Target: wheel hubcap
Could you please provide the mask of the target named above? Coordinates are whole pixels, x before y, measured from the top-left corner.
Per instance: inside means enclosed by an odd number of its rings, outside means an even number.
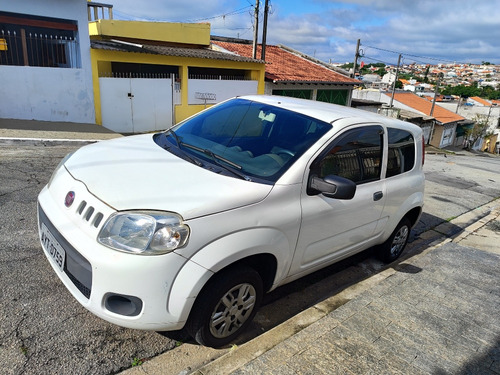
[[[255,288],[250,284],[244,283],[236,286],[229,290],[220,300],[216,306],[212,314],[210,324],[210,331],[213,336],[217,338],[225,338],[237,331],[248,319],[255,306],[256,296]]]
[[[409,233],[409,228],[406,226],[402,226],[399,230],[394,237],[391,247],[391,254],[394,255],[398,255],[403,249],[406,243]]]

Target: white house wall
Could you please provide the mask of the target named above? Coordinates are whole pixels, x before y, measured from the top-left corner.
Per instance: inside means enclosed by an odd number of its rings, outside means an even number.
[[[468,106],[460,105],[457,112],[457,102],[447,103],[443,103],[439,102],[435,103],[442,107],[458,114],[470,120],[475,120],[476,115],[480,115],[489,118],[488,125],[489,123],[489,130],[495,131],[497,127],[500,115],[500,107],[492,106],[494,107],[474,105],[476,106]]]
[[[54,68],[0,65],[0,82],[2,82],[0,94],[0,118],[31,119],[49,121],[62,121],[88,123],[95,123],[95,116],[90,55],[90,45],[87,16],[87,0],[82,0],[24,0],[3,2],[1,10],[7,12],[73,20],[77,20],[78,30],[78,40],[81,63],[81,68]]]
[[[391,93],[389,93],[389,96],[382,92],[378,90],[353,90],[352,97],[354,99],[361,99],[366,100],[377,101],[386,104],[390,104],[391,98]],[[403,104],[395,100],[394,99],[393,105],[399,109],[405,110],[413,112],[418,112],[413,108],[409,106]]]

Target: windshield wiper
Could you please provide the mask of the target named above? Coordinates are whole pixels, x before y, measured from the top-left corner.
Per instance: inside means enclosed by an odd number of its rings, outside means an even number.
[[[178,135],[171,129],[169,129],[168,132],[169,133],[172,135],[176,142],[177,147],[180,149],[181,140],[180,139]]]
[[[204,149],[187,143],[181,142],[181,145],[194,150],[205,154],[209,156],[215,164],[224,169],[232,173],[238,177],[247,181],[252,181],[250,177],[240,172],[243,167],[235,163],[228,159],[216,154],[212,151],[208,149]],[[228,164],[234,168],[231,168],[221,163],[221,161]]]
[[[181,145],[185,145],[181,140],[179,136],[171,129],[170,130],[169,128],[168,133],[172,135],[175,140],[178,150],[183,154],[181,155],[185,157],[184,158],[198,166],[203,166],[203,163],[202,163],[198,160],[192,157],[183,150],[182,151]]]

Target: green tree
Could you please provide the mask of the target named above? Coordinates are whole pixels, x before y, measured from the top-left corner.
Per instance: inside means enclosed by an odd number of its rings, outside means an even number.
[[[483,86],[485,87],[481,87],[480,92],[478,96],[489,99],[500,99],[500,92],[499,90],[495,90],[493,87],[489,86]]]
[[[379,67],[379,69],[378,69],[373,73],[377,74],[382,77],[387,73],[385,67],[385,66],[383,67]]]
[[[398,79],[396,82],[395,88],[398,89],[402,89],[403,87],[403,83]]]
[[[470,86],[458,85],[458,86],[451,87],[453,86],[447,86],[441,89],[440,93],[444,95],[454,95],[464,97],[481,96],[481,89],[477,88],[478,87]]]
[[[407,73],[400,73],[399,72],[398,77],[402,79],[409,80],[415,77],[414,76],[414,75]]]

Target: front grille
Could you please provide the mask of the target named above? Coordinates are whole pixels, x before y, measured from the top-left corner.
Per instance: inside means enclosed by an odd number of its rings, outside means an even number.
[[[65,271],[67,275],[72,282],[83,295],[88,299],[90,298],[91,293],[91,289],[88,288],[83,284],[65,268]]]
[[[40,205],[38,205],[39,221],[40,223],[44,223],[65,251],[66,255],[64,267],[64,271],[75,286],[87,299],[90,298],[92,286],[92,266],[58,231],[47,217]]]
[[[82,200],[78,206],[76,213],[82,217],[82,219],[88,222],[97,229],[104,216],[102,213],[96,211],[94,207],[90,205],[84,200]]]

